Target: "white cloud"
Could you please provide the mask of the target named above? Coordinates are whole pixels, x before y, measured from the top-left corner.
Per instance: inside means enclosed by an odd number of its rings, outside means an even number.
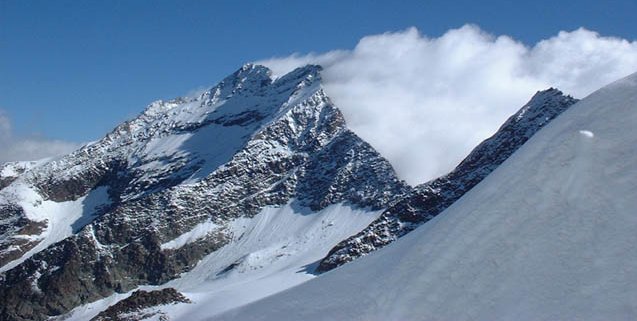
[[[78,148],[80,145],[75,143],[58,140],[53,140],[40,137],[15,137],[12,132],[12,126],[9,118],[0,110],[0,165],[5,162],[12,161],[23,161],[34,160],[66,154]]]
[[[554,87],[579,98],[612,81],[637,71],[637,43],[616,38],[604,37],[585,29],[562,33],[529,47],[507,36],[493,36],[472,25],[468,25],[454,29],[437,38],[427,38],[414,28],[399,32],[363,37],[353,50],[274,58],[256,62],[268,66],[279,76],[296,67],[314,62],[324,66],[323,76],[325,90],[344,114],[351,129],[370,143],[393,164],[400,176],[412,184],[421,183],[450,171],[481,141],[495,132],[508,116],[518,110],[536,91]]]

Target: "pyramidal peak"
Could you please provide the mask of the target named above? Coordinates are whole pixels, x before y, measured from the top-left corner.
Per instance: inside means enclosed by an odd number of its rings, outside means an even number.
[[[321,89],[320,83],[321,79],[320,75],[321,67],[316,65],[309,65],[298,68],[275,80],[271,77],[272,71],[263,65],[246,64],[221,81],[216,85],[195,97],[180,97],[166,101],[160,100],[151,103],[139,117],[147,121],[154,118],[173,118],[183,121],[187,120],[193,122],[202,121],[202,117],[215,111],[226,104],[231,105],[223,108],[223,112],[236,112],[239,105],[245,109],[252,109],[266,105],[260,101],[254,101],[259,97],[268,97],[270,105],[277,105],[276,96],[286,98],[306,87],[305,94],[313,94]],[[240,100],[240,103],[231,103],[232,100]],[[193,109],[201,109],[200,113],[194,112]],[[253,101],[248,101],[240,98],[249,98]]]
[[[140,286],[160,286],[200,266],[201,277],[215,284],[218,275],[228,275],[236,265],[250,277],[258,278],[263,263],[258,260],[264,250],[289,269],[288,279],[301,282],[312,274],[299,278],[298,272],[320,259],[332,246],[366,226],[410,187],[397,177],[391,165],[369,145],[348,129],[341,113],[321,88],[320,66],[311,65],[299,68],[273,80],[270,70],[264,66],[247,64],[199,96],[151,103],[139,116],[118,126],[103,138],[61,158],[27,167],[3,170],[18,175],[3,183],[0,192],[0,301],[6,303],[0,314],[2,320],[44,320],[97,300],[126,293]],[[282,221],[270,229],[255,231],[271,219],[274,212]],[[202,281],[182,281],[180,289],[197,291]]]
[[[320,84],[320,67],[311,65],[299,68],[273,82],[270,77],[271,71],[265,66],[247,64],[198,97],[189,99],[183,98],[153,102],[137,117],[118,126],[102,140],[88,145],[73,153],[56,161],[43,165],[30,180],[37,185],[42,181],[58,181],[60,170],[71,176],[82,176],[79,172],[92,168],[102,173],[111,167],[126,167],[139,173],[140,177],[132,181],[144,181],[143,186],[135,189],[146,193],[157,188],[148,189],[153,185],[175,185],[187,179],[192,182],[203,178],[229,159],[239,149],[261,130],[294,108],[302,108],[310,106],[321,108],[328,104],[341,117],[339,111],[332,107]],[[66,200],[81,196],[82,191],[61,197],[48,195],[58,200]],[[132,193],[125,198],[135,197],[142,194]],[[210,148],[210,144],[215,144],[216,148]]]

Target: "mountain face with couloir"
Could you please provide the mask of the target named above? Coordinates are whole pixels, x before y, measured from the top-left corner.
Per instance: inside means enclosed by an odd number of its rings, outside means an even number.
[[[390,163],[349,129],[342,115],[321,87],[321,66],[308,65],[275,79],[267,67],[248,64],[199,96],[152,103],[141,115],[120,125],[102,139],[86,145],[71,154],[54,159],[3,164],[0,177],[0,320],[44,320],[51,317],[80,320],[203,319],[252,302],[315,278],[317,272],[327,271],[394,242],[443,211],[491,173],[539,130],[577,101],[552,88],[538,93],[493,136],[478,146],[452,173],[413,188],[397,177]]]

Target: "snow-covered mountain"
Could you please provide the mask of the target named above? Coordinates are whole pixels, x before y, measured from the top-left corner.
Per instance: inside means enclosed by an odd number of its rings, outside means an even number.
[[[410,187],[397,178],[390,164],[346,127],[344,119],[325,94],[320,85],[320,66],[306,66],[277,79],[271,79],[269,70],[263,66],[247,65],[199,97],[155,102],[138,117],[119,126],[102,140],[92,143],[65,157],[39,163],[14,163],[3,166],[0,196],[0,256],[2,267],[0,278],[0,320],[44,319],[65,313],[78,306],[119,293],[125,293],[142,285],[161,285],[189,271],[209,280],[224,279],[280,261],[298,270],[318,260],[336,243],[366,226]],[[192,269],[201,259],[212,264],[201,264],[202,271]],[[202,280],[191,280],[192,285],[200,284]]]
[[[152,103],[141,115],[119,126],[101,140],[89,144],[68,155],[56,159],[3,164],[0,173],[0,320],[42,320],[50,318],[70,320],[206,319],[249,304],[317,277],[314,271],[326,271],[396,241],[443,211],[486,177],[539,130],[576,102],[555,89],[539,92],[521,110],[510,118],[493,137],[480,144],[451,174],[413,188],[398,179],[389,163],[348,128],[342,115],[322,90],[319,66],[308,65],[276,79],[266,67],[248,64],[199,96]]]
[[[442,213],[389,246],[296,287],[214,318],[220,320],[631,320],[637,319],[637,215],[637,73],[599,90],[574,105],[539,132],[479,184]]]

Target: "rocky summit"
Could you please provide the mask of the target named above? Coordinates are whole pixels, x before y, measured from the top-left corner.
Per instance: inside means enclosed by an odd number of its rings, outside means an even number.
[[[348,129],[341,113],[332,103],[321,87],[320,67],[312,65],[297,69],[274,80],[269,69],[256,65],[246,65],[198,97],[153,102],[139,117],[118,126],[102,140],[91,143],[64,157],[35,163],[11,163],[4,165],[0,195],[1,239],[0,320],[42,320],[63,314],[78,306],[118,293],[124,293],[141,285],[160,285],[193,268],[202,257],[221,248],[232,239],[227,226],[235,219],[252,217],[265,207],[291,204],[309,213],[337,203],[373,210],[386,208],[411,189],[397,178],[390,164],[369,145]],[[177,246],[161,246],[200,226],[212,227]]]

